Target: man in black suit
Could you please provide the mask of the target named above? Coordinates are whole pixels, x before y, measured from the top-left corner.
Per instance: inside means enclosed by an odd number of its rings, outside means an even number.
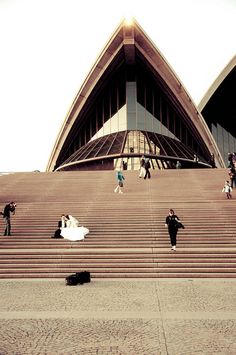
[[[67,219],[65,215],[64,214],[61,216],[61,220],[58,221],[58,228],[55,232],[53,237],[52,235],[52,238],[64,238],[61,235],[61,229],[66,227],[66,223]]]

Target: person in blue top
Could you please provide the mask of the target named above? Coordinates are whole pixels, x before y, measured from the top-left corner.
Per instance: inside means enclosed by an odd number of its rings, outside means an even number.
[[[125,179],[121,170],[120,170],[116,172],[116,176],[118,184],[114,190],[115,193],[120,192],[118,193],[123,193],[122,190],[123,184],[123,180],[125,180]]]

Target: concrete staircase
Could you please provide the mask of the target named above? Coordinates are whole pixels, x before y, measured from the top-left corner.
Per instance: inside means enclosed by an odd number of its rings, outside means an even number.
[[[124,194],[113,193],[116,183],[114,171],[89,172],[19,173],[0,176],[0,205],[2,209],[6,203],[12,200],[17,202],[16,214],[12,218],[12,237],[0,236],[0,278],[63,278],[71,273],[83,270],[90,270],[92,278],[210,278],[231,278],[236,276],[236,224],[235,220],[236,206],[236,194],[232,200],[227,200],[221,191],[227,175],[227,169],[199,169],[195,170],[173,170],[151,171],[153,177],[149,180],[138,179],[138,172],[124,171],[125,178]],[[62,213],[71,214],[79,219],[80,223],[90,229],[90,233],[84,241],[72,242],[62,239],[52,239],[57,223]],[[169,208],[173,208],[187,228],[178,232],[177,252],[171,252],[168,234],[164,224]],[[0,223],[1,230],[4,231],[4,222],[1,218]]]

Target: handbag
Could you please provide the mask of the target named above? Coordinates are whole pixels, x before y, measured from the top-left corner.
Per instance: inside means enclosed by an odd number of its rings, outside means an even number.
[[[181,229],[185,229],[185,226],[180,222],[176,222],[176,226],[178,229],[183,228]]]
[[[119,181],[119,186],[122,187],[123,187],[123,182],[121,181]]]
[[[86,271],[82,271],[84,272],[80,272],[76,273],[77,279],[79,284],[87,283],[91,282],[91,279],[90,272]]]
[[[70,275],[65,278],[66,284],[67,285],[72,286],[76,286],[78,283],[78,278],[76,274],[71,274],[73,275]]]
[[[86,271],[81,271],[83,272],[78,272],[74,274],[72,274],[66,277],[65,280],[66,285],[73,286],[75,286],[79,284],[82,285],[82,284],[91,282],[91,279],[90,272]]]

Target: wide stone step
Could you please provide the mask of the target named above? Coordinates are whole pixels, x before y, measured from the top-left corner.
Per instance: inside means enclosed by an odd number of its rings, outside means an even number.
[[[128,271],[130,273],[154,272],[159,273],[159,272],[164,273],[162,272],[174,273],[178,272],[179,273],[190,273],[199,271],[203,272],[212,273],[210,272],[219,273],[223,272],[226,273],[236,273],[236,266],[226,267],[222,267],[222,265],[219,267],[210,267],[202,265],[203,266],[195,266],[191,268],[184,266],[175,268],[175,267],[161,267],[153,265],[148,267],[140,266],[127,266],[129,267],[112,265],[106,266],[108,265],[102,265],[96,266],[92,265],[89,270],[93,274],[101,270],[111,273],[124,272]],[[50,269],[41,265],[33,265],[31,270],[22,266],[21,267],[1,268],[1,274],[8,273],[16,273],[14,274],[22,273],[26,274],[31,273],[34,269],[38,272],[67,272],[65,273],[76,272],[78,267],[66,266],[68,267],[63,267],[60,265],[51,266]],[[84,267],[79,267],[80,270]]]
[[[130,263],[122,262],[113,263],[101,261],[102,262],[84,263],[80,262],[66,263],[47,262],[47,263],[41,261],[37,263],[16,263],[12,262],[9,266],[7,263],[0,263],[1,271],[3,273],[7,272],[11,273],[13,271],[17,272],[21,272],[28,273],[28,268],[30,265],[31,270],[40,270],[45,269],[49,272],[52,272],[54,270],[58,270],[61,272],[64,270],[88,269],[91,273],[99,269],[107,269],[111,271],[117,272],[117,270],[127,270],[135,272],[145,271],[149,272],[154,270],[159,271],[161,269],[177,271],[184,270],[187,268],[192,272],[194,270],[199,269],[197,270],[204,269],[218,271],[227,268],[226,272],[236,271],[236,261],[233,263],[227,263],[227,261],[220,263],[216,262],[208,263],[202,263],[201,261],[194,263],[195,262],[182,263],[173,261],[172,263],[163,262],[146,262],[138,261]]]
[[[219,273],[215,272],[208,272],[208,270],[195,270],[195,272],[183,273],[176,272],[170,273],[171,272],[152,273],[154,272],[146,273],[129,273],[128,271],[119,273],[99,272],[92,274],[92,280],[97,279],[146,279],[169,278],[186,278],[190,279],[195,278],[236,278],[236,272],[226,273],[223,271]],[[22,278],[26,279],[37,278],[43,279],[44,278],[57,278],[59,279],[64,278],[71,273],[67,273],[57,272],[59,273],[52,272],[46,273],[44,272],[40,273],[34,272],[36,273],[29,273],[25,274],[25,273],[20,274],[14,273],[8,274],[0,273],[0,279],[7,279],[11,278],[12,279],[16,278],[17,279]],[[76,270],[77,272],[82,270]]]
[[[178,277],[189,278],[201,278],[236,277],[236,250],[235,227],[236,200],[227,201],[221,191],[227,172],[223,169],[215,169],[193,170],[189,169],[178,171],[153,171],[151,181],[139,180],[137,172],[126,172],[124,195],[118,195],[113,192],[116,183],[113,171],[57,173],[31,173],[13,174],[1,177],[1,190],[0,201],[3,207],[8,200],[17,200],[17,212],[12,218],[12,237],[8,238],[1,236],[0,241],[0,278],[62,278],[73,272],[88,268],[93,278],[174,278]],[[81,224],[89,228],[91,233],[83,241],[73,242],[62,239],[51,239],[57,227],[57,222],[63,212],[77,216]],[[178,237],[177,252],[171,252],[168,232],[164,225],[165,217],[169,209],[173,207],[187,228],[179,232]]]

